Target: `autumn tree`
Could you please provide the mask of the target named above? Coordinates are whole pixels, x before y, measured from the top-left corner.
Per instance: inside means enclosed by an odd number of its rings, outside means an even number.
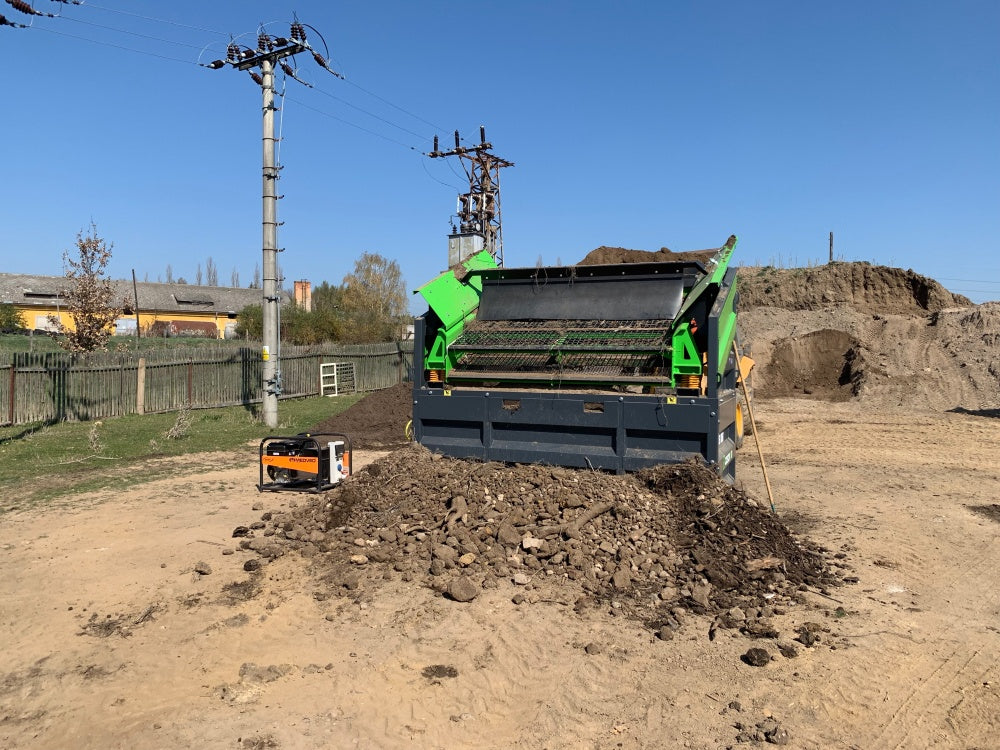
[[[107,265],[111,258],[113,246],[98,236],[96,224],[91,223],[90,233],[79,232],[77,236],[75,258],[68,250],[63,253],[65,287],[63,295],[67,302],[67,309],[73,322],[73,328],[66,327],[56,315],[49,315],[48,319],[56,333],[64,335],[59,344],[65,349],[75,352],[87,352],[105,348],[114,331],[114,323],[121,316],[125,303],[115,299],[115,284],[105,276]]]
[[[368,342],[393,340],[399,337],[401,327],[405,319],[407,308],[405,284],[397,261],[391,261],[378,254],[365,252],[355,263],[354,271],[346,276],[340,294],[340,305],[348,325],[344,332],[345,339]]]

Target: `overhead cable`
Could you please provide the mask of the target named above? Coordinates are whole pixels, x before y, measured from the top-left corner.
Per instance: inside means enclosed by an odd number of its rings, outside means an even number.
[[[83,3],[88,7],[107,12],[116,13],[158,23],[162,23],[224,36],[229,36],[229,33],[203,27],[177,22],[171,20],[148,16],[142,14],[106,7],[89,2]]]
[[[30,26],[31,30],[42,31],[66,37],[136,53],[161,59],[176,62],[193,65],[198,65],[195,61],[172,57],[125,46],[68,33],[41,26]]]
[[[385,135],[369,129],[311,106],[286,94],[284,98],[305,108],[324,116],[387,141],[392,142],[423,155],[428,155],[416,147]]]

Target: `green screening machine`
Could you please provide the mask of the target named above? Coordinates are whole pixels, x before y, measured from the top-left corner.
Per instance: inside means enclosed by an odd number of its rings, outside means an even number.
[[[699,456],[730,482],[735,476],[734,452],[742,435],[742,415],[736,390],[738,371],[734,350],[737,306],[736,273],[729,263],[737,241],[734,235],[709,259],[660,262],[525,268],[499,268],[488,251],[473,254],[419,289],[430,309],[415,321],[413,432],[418,443],[446,455],[516,463],[539,463],[625,472]]]

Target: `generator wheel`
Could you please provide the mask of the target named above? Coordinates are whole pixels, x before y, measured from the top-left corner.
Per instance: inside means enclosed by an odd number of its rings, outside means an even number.
[[[743,446],[745,434],[745,426],[743,412],[743,405],[742,401],[738,401],[736,405],[735,419],[734,423],[735,431],[735,445],[736,449],[740,449]]]

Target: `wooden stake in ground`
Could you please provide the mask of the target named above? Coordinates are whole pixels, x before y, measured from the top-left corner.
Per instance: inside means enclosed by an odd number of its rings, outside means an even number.
[[[740,370],[740,380],[746,404],[751,427],[753,432],[766,489],[772,514],[776,514],[775,506],[772,492],[760,443],[759,434],[755,421],[750,397],[747,388],[745,378]],[[735,339],[732,344],[737,368],[739,371],[740,356]]]

